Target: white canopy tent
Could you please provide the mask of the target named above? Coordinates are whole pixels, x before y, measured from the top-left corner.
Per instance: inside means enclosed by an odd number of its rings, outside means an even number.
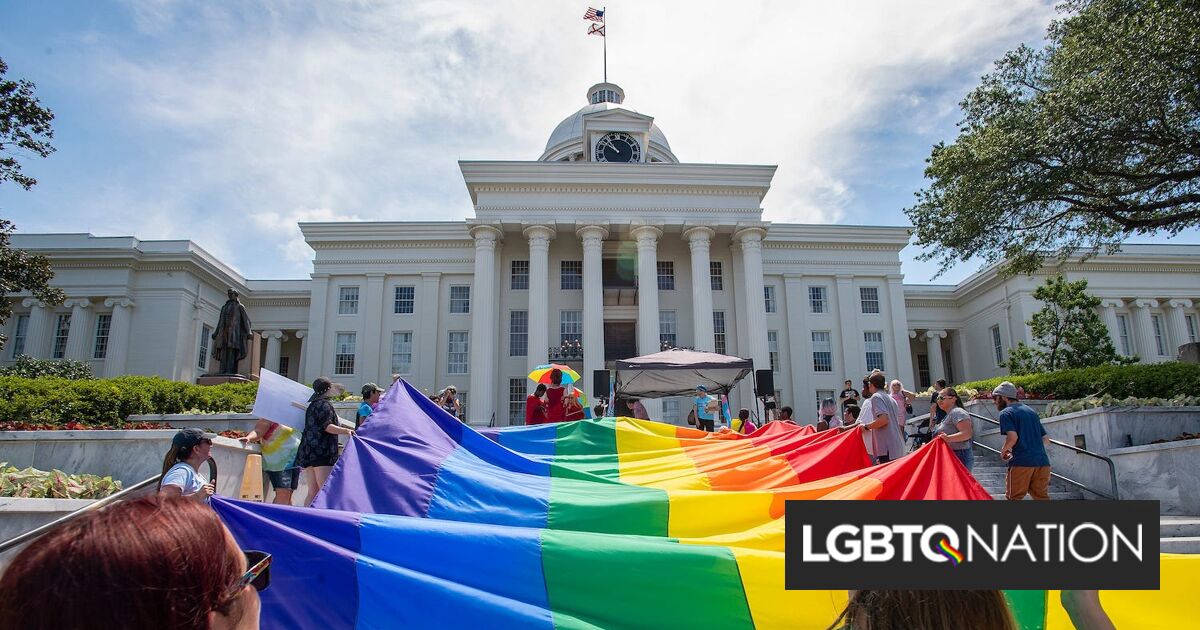
[[[642,398],[659,398],[692,395],[697,386],[703,385],[710,394],[728,394],[735,385],[753,370],[752,360],[707,352],[679,349],[673,349],[616,362],[615,393],[619,396]]]

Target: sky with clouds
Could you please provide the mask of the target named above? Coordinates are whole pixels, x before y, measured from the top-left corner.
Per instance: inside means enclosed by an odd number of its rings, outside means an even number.
[[[25,167],[41,181],[32,192],[0,187],[0,214],[17,223],[19,232],[65,232],[191,239],[250,278],[299,278],[310,273],[312,252],[301,240],[297,220],[445,220],[472,215],[457,159],[533,160],[539,156],[554,125],[585,104],[585,88],[601,79],[601,39],[586,36],[585,3],[555,1],[312,1],[179,2],[171,0],[94,1],[0,3],[0,56],[10,65],[9,76],[33,80],[41,100],[55,112],[55,155]],[[608,3],[608,77],[627,91],[627,106],[655,117],[682,162],[778,164],[779,169],[763,208],[770,221],[903,225],[932,143],[953,139],[959,102],[998,56],[1022,43],[1040,45],[1054,3],[1038,0],[912,0],[688,2],[614,0]],[[906,282],[929,282],[934,267],[914,260],[915,247],[904,251]],[[954,282],[978,267],[966,262],[936,280]]]

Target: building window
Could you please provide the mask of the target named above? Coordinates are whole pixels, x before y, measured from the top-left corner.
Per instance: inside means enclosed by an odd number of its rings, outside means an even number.
[[[776,300],[775,287],[769,285],[764,287],[764,304],[766,313],[776,313]]]
[[[510,289],[515,290],[527,290],[529,287],[529,260],[513,260],[511,263],[511,272]]]
[[[205,324],[201,327],[197,363],[197,367],[203,370],[207,369],[209,353],[209,345],[213,331],[214,330],[209,326]]]
[[[510,356],[514,357],[527,356],[528,334],[528,312],[523,310],[510,311],[509,341],[510,349]]]
[[[583,262],[579,260],[564,260],[560,262],[560,288],[563,290],[578,290],[582,289]]]
[[[767,335],[770,369],[774,372],[779,372],[780,368],[779,361],[779,356],[778,331],[768,331]]]
[[[718,261],[710,261],[710,286],[712,290],[723,290],[723,273],[722,262]]]
[[[450,305],[449,312],[452,314],[466,314],[470,312],[470,286],[460,285],[450,287]]]
[[[814,372],[833,372],[832,361],[831,331],[814,331],[811,333],[813,348],[813,368]]]
[[[1128,320],[1127,315],[1117,315],[1118,333],[1121,354],[1125,356],[1132,356],[1132,351],[1130,342]]]
[[[415,299],[415,286],[396,286],[394,289],[394,314],[410,314],[414,313]]]
[[[822,286],[808,286],[809,294],[810,312],[816,314],[823,314],[827,312],[826,292],[826,288]]]
[[[355,286],[339,287],[338,315],[354,315],[358,314],[359,287]]]
[[[281,356],[278,367],[278,374],[285,377],[289,377],[290,365],[290,357],[286,356]]]
[[[1185,318],[1186,327],[1189,341],[1193,343],[1197,341],[1197,324],[1194,316],[1188,314]]]
[[[673,261],[657,261],[658,290],[675,290],[675,278]]]
[[[14,334],[12,338],[12,358],[16,358],[24,353],[30,316],[25,313],[16,317]]]
[[[69,333],[71,314],[65,313],[57,316],[52,349],[52,359],[60,359],[64,358]]]
[[[1162,319],[1161,315],[1152,315],[1151,318],[1155,341],[1157,354],[1159,356],[1163,356],[1167,355],[1167,347],[1163,332]]]
[[[662,400],[662,422],[672,424],[678,424],[680,419],[680,402],[679,398],[667,398]]]
[[[675,311],[660,311],[659,323],[660,325],[660,346],[664,348],[672,348],[677,347],[677,323]]]
[[[999,326],[996,325],[990,328],[990,333],[992,341],[995,362],[998,367],[1004,363],[1003,352],[1002,340]]]
[[[108,341],[110,332],[112,315],[109,313],[97,314],[93,353],[93,359],[103,359],[106,357]]]
[[[524,414],[526,398],[525,385],[526,379],[522,378],[509,378],[508,398],[509,406],[509,425],[522,425],[526,422]]]
[[[468,332],[462,331],[457,332],[449,332],[447,371],[448,374],[468,374],[468,369],[469,350],[468,345]]]
[[[877,287],[860,287],[861,312],[864,314],[880,314],[880,309],[879,296]]]
[[[356,333],[342,333],[340,332],[336,334],[334,375],[353,375],[355,372],[355,357]]]
[[[582,311],[560,311],[560,344],[569,343],[574,344],[581,343],[582,339]]]
[[[868,371],[877,370],[885,370],[883,338],[882,332],[864,332],[864,339],[866,366]]]
[[[727,354],[725,311],[713,311],[714,338],[714,349],[717,354]]]
[[[836,401],[834,397],[834,390],[827,390],[819,389],[815,391],[816,398],[817,414],[819,415],[822,401],[827,400],[833,401],[836,406]]]
[[[412,374],[412,337],[413,335],[411,331],[405,331],[403,332],[393,332],[391,348],[391,373],[396,374]]]
[[[927,354],[917,354],[917,365],[918,371],[919,387],[924,388],[929,388],[931,384],[930,368],[929,359]]]

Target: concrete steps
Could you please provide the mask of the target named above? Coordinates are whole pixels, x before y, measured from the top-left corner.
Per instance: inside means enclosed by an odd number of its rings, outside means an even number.
[[[1200,554],[1200,516],[1160,516],[1160,553]],[[1004,500],[1007,468],[994,453],[976,448],[976,465],[971,473],[994,499]],[[1052,477],[1049,494],[1050,500],[1077,500],[1083,498],[1083,493],[1078,489]]]

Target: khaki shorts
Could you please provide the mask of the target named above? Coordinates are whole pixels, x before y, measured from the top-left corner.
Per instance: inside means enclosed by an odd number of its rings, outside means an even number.
[[[1049,500],[1048,489],[1051,467],[1047,466],[1034,467],[1020,466],[1009,466],[1006,477],[1006,498],[1010,500],[1021,500],[1029,493],[1036,500]]]

